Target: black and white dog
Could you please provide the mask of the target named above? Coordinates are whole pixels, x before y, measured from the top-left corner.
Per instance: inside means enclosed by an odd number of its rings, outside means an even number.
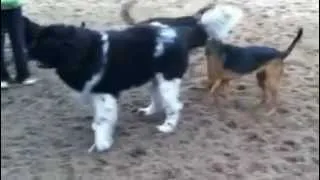
[[[188,62],[188,52],[186,46],[178,37],[175,30],[169,27],[159,24],[135,26],[121,31],[107,31],[102,33],[92,30],[72,26],[60,25],[51,25],[40,29],[39,33],[34,40],[29,52],[32,57],[44,64],[48,67],[55,68],[58,75],[68,86],[86,96],[91,96],[95,110],[95,114],[92,126],[95,133],[95,142],[91,149],[95,147],[99,151],[107,150],[113,143],[113,133],[117,118],[118,105],[117,100],[121,92],[132,87],[139,86],[149,81],[153,81],[151,90],[152,102],[148,107],[139,109],[147,116],[163,109],[166,115],[166,118],[163,124],[158,126],[157,129],[162,132],[168,133],[173,131],[177,125],[181,110],[183,105],[179,100],[179,91],[181,79],[187,68]]]

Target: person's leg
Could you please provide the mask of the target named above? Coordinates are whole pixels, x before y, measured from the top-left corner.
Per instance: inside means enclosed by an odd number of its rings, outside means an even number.
[[[24,27],[24,23],[22,17],[22,13],[21,8],[18,8],[14,9],[8,10],[8,24],[7,22],[9,35],[11,42],[13,51],[15,62],[17,74],[16,79],[17,82],[25,84],[32,84],[37,81],[34,79],[30,78],[30,74],[27,62],[27,53],[25,52]]]
[[[10,79],[10,77],[6,67],[6,64],[4,58],[5,57],[4,54],[5,35],[6,19],[6,13],[3,11],[1,11],[1,89],[6,88],[8,88],[9,84],[8,83]]]

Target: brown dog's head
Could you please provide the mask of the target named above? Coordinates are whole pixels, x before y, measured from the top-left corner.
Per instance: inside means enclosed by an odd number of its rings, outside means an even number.
[[[194,12],[193,17],[197,19],[199,21],[200,21],[203,14],[209,10],[213,8],[214,8],[215,4],[214,3],[210,3],[201,8],[195,13]]]
[[[243,10],[236,6],[218,4],[220,5],[216,5],[214,9],[205,11],[201,16],[199,22],[204,28],[209,37],[209,38],[214,37],[220,39],[222,39],[228,36],[230,32],[238,22],[239,22],[243,15]]]

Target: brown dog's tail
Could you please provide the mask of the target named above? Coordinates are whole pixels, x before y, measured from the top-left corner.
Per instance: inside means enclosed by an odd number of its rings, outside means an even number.
[[[136,2],[136,0],[128,0],[130,1],[126,2],[121,6],[120,15],[123,20],[126,24],[132,25],[136,23],[135,19],[133,19],[129,12],[132,7]]]
[[[303,28],[299,28],[298,32],[295,38],[289,46],[282,54],[281,59],[284,60],[289,54],[290,56],[290,54],[296,45],[297,43],[301,38],[303,34]]]

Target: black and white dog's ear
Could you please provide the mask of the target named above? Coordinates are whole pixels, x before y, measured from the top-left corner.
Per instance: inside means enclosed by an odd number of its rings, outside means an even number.
[[[86,23],[83,21],[82,20],[80,27],[82,28],[86,28]]]

